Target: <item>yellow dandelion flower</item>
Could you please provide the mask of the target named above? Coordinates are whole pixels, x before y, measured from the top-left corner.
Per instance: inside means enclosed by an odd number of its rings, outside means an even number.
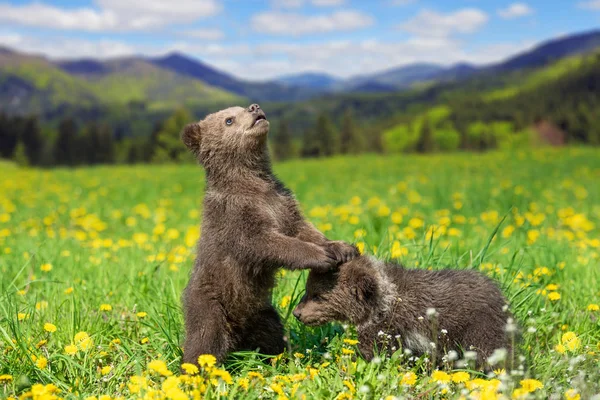
[[[554,291],[558,290],[559,286],[556,284],[549,284],[546,286],[546,290],[550,291]]]
[[[93,345],[93,341],[91,337],[85,332],[82,331],[77,333],[74,337],[74,341],[78,348],[84,351],[89,350]]]
[[[349,349],[345,348],[342,348],[342,354],[347,355],[351,355],[355,353],[354,350]]]
[[[7,374],[2,374],[4,375],[0,375],[0,382],[7,383],[7,382],[11,382],[13,379],[13,377],[12,376]]]
[[[304,354],[297,352],[296,352],[293,354],[295,358],[300,358],[300,359],[305,357]]]
[[[248,378],[242,378],[238,379],[238,385],[244,389],[245,390],[247,390],[249,388],[250,384],[250,382]]]
[[[525,392],[530,393],[535,391],[544,387],[543,383],[538,380],[534,379],[525,379],[520,381],[521,387]]]
[[[38,349],[46,345],[47,344],[47,340],[45,339],[40,341],[36,344],[36,348],[38,348]]]
[[[22,321],[28,318],[28,314],[24,313],[18,313],[17,316],[18,321]]]
[[[47,272],[51,271],[53,267],[52,264],[48,263],[44,263],[46,264],[42,264],[40,268],[42,272]]]
[[[109,304],[101,304],[100,307],[100,311],[105,311],[107,312],[112,311],[112,306]]]
[[[570,331],[565,333],[564,333],[561,338],[561,343],[566,346],[567,349],[571,351],[577,350],[580,346],[580,341],[576,334],[574,332]]]
[[[149,338],[145,337],[146,338],[142,338],[140,341],[141,344],[145,344],[149,343]]]
[[[261,373],[253,371],[251,371],[247,374],[248,378],[254,379],[252,378],[255,378],[261,380],[261,381],[265,379]]]
[[[568,400],[580,400],[581,396],[575,389],[570,389],[565,392],[565,399]]]
[[[166,364],[164,361],[160,360],[154,360],[149,363],[148,364],[148,369],[158,373],[163,376],[171,376],[172,372],[168,369]]]
[[[411,371],[409,371],[403,375],[401,381],[401,385],[406,385],[411,386],[415,384],[417,379],[417,377],[415,373]]]
[[[358,242],[357,241],[356,246],[360,254],[364,254],[365,248],[365,243],[363,242]]]
[[[65,353],[69,355],[73,355],[77,354],[78,350],[77,346],[73,345],[75,344],[71,344],[64,347],[64,349]]]
[[[449,374],[443,371],[442,371],[437,370],[432,373],[431,377],[435,382],[444,384],[445,383],[449,383],[451,378]]]
[[[356,345],[360,342],[359,341],[354,339],[349,339],[347,338],[343,340],[344,343],[352,346]]]
[[[233,382],[231,375],[227,371],[220,369],[214,369],[211,373],[211,377],[216,377],[222,380],[227,384],[232,384]]]
[[[189,363],[185,363],[181,365],[182,369],[189,375],[193,375],[198,374],[199,370],[197,366],[193,364]]]
[[[348,380],[344,380],[343,383],[348,389],[351,393],[355,393],[356,390],[354,384]]]
[[[587,310],[590,311],[598,311],[600,310],[600,306],[597,304],[590,304],[587,306]]]
[[[558,353],[563,354],[566,352],[566,347],[562,344],[557,344],[554,348]]]
[[[111,366],[105,366],[101,368],[101,375],[103,376],[107,375],[111,372],[112,368]]]
[[[44,330],[50,333],[56,332],[57,328],[54,324],[50,323],[45,323],[43,329],[44,327]]]
[[[283,297],[280,303],[280,307],[284,309],[287,308],[291,301],[291,296],[288,295]]]
[[[548,294],[548,299],[552,301],[558,301],[561,297],[560,293],[554,291],[549,293]]]
[[[470,377],[469,373],[462,371],[454,373],[451,376],[452,381],[455,383],[462,383],[467,382],[470,378]]]
[[[139,312],[135,315],[139,318],[145,318],[147,315],[147,313],[145,312]]]
[[[213,355],[209,354],[203,354],[198,357],[198,363],[200,367],[204,367],[211,368],[216,365],[216,359]]]
[[[74,290],[73,287],[70,287],[64,290],[64,294],[68,294],[66,295],[72,294]]]
[[[48,364],[48,360],[44,357],[42,356],[36,360],[36,366],[40,369],[44,369],[46,368]]]

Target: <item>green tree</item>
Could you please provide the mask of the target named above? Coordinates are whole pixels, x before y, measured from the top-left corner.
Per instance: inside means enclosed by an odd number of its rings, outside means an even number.
[[[77,142],[78,138],[77,126],[75,122],[72,118],[66,118],[60,121],[58,129],[58,136],[54,144],[54,158],[56,163],[60,165],[67,165],[72,166],[77,163],[78,155],[77,156],[78,146]]]
[[[460,144],[460,135],[458,131],[453,128],[448,126],[449,127],[439,128],[435,130],[434,136],[435,146],[437,150],[444,151],[453,151],[457,150]]]
[[[27,156],[26,152],[26,148],[23,142],[19,141],[15,147],[13,159],[20,166],[25,166],[29,165],[28,157]]]
[[[363,151],[365,144],[362,136],[356,127],[351,109],[347,108],[343,116],[340,134],[340,152],[343,154],[350,154],[348,153],[356,154]]]
[[[152,157],[153,162],[161,163],[170,162],[180,162],[186,160],[191,160],[189,153],[181,141],[180,137],[180,133],[183,127],[192,119],[187,110],[180,108],[173,113],[170,117],[166,119],[162,125],[162,129],[158,133],[156,139],[156,145],[154,153]]]
[[[319,142],[320,154],[326,156],[330,156],[338,152],[338,148],[339,138],[337,133],[332,123],[327,114],[324,112],[319,115],[317,120],[315,132]]]
[[[316,129],[312,128],[308,128],[304,133],[302,139],[301,152],[301,156],[307,158],[318,157],[322,155],[320,144]]]
[[[424,119],[423,123],[419,132],[419,138],[416,144],[416,150],[419,152],[424,153],[433,151],[434,147],[434,143],[432,130],[429,119]]]
[[[40,161],[44,144],[37,117],[34,116],[27,118],[21,136],[21,141],[25,148],[25,153],[30,165],[38,165]]]
[[[273,140],[274,146],[274,152],[276,160],[285,160],[290,158],[292,154],[292,138],[289,129],[289,125],[286,119],[281,119],[279,126]]]

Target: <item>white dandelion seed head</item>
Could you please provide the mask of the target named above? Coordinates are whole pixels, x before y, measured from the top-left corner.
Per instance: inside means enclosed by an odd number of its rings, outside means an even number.
[[[528,328],[527,331],[529,333],[534,333],[538,330],[534,327],[532,326]]]
[[[371,361],[371,363],[376,364],[381,364],[382,360],[380,357],[374,357]]]
[[[477,352],[473,351],[466,351],[464,354],[464,358],[467,360],[475,360],[477,357]]]
[[[369,393],[371,389],[370,388],[370,387],[366,385],[362,385],[361,387],[360,385],[359,392],[364,393]]]
[[[437,312],[435,308],[427,308],[426,313],[427,317],[437,316]]]
[[[450,350],[447,354],[448,358],[450,361],[454,361],[458,359],[459,355],[457,351],[453,350]]]
[[[424,317],[423,316],[419,316],[418,319],[420,321],[424,320]]]
[[[441,329],[441,333],[445,335],[446,334],[449,332],[445,329]]]
[[[498,348],[500,349],[495,349],[492,354],[488,359],[488,363],[493,366],[506,359],[508,352],[505,348]]]

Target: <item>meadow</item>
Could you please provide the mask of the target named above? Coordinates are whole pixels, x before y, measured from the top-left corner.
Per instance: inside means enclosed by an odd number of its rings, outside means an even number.
[[[335,324],[319,328],[306,328],[290,314],[302,293],[306,273],[281,271],[273,299],[286,326],[290,350],[270,361],[253,352],[234,355],[225,366],[217,366],[209,355],[200,357],[200,368],[184,365],[189,374],[180,375],[183,326],[180,298],[192,265],[199,228],[204,179],[201,167],[192,165],[108,167],[44,170],[19,168],[0,163],[0,396],[40,399],[67,398],[158,398],[367,399],[419,398],[424,399],[531,399],[600,399],[600,150],[569,148],[479,154],[364,156],[286,162],[275,166],[277,174],[294,191],[308,219],[331,238],[355,242],[363,252],[418,268],[474,268],[494,278],[505,292],[523,335],[519,350],[527,366],[514,371],[496,370],[488,376],[470,370],[434,369],[424,360],[409,365],[401,350],[390,357],[382,355],[369,364],[357,357],[354,329]]]

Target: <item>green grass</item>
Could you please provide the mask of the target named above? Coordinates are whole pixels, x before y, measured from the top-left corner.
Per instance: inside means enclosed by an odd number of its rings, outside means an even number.
[[[408,266],[422,268],[477,268],[495,278],[502,287],[524,332],[519,352],[528,360],[524,375],[486,378],[471,372],[466,378],[455,371],[435,372],[424,361],[410,366],[398,354],[369,363],[346,354],[355,350],[353,328],[333,325],[313,329],[300,325],[290,313],[302,292],[305,275],[282,270],[273,300],[281,313],[292,348],[276,360],[264,362],[254,353],[236,355],[224,366],[232,378],[216,367],[205,367],[196,378],[178,377],[183,331],[180,297],[191,269],[204,183],[201,168],[192,165],[112,167],[43,171],[0,166],[0,397],[52,393],[69,398],[106,395],[129,398],[145,394],[157,398],[203,393],[207,398],[388,398],[458,398],[463,390],[476,398],[509,398],[531,390],[531,398],[565,397],[565,393],[587,399],[600,391],[600,312],[592,305],[600,303],[600,271],[598,267],[600,240],[600,151],[574,148],[531,152],[384,157],[372,155],[324,160],[298,161],[275,165],[280,178],[295,192],[308,218],[331,238],[359,242],[364,251],[385,259],[395,256]]]

